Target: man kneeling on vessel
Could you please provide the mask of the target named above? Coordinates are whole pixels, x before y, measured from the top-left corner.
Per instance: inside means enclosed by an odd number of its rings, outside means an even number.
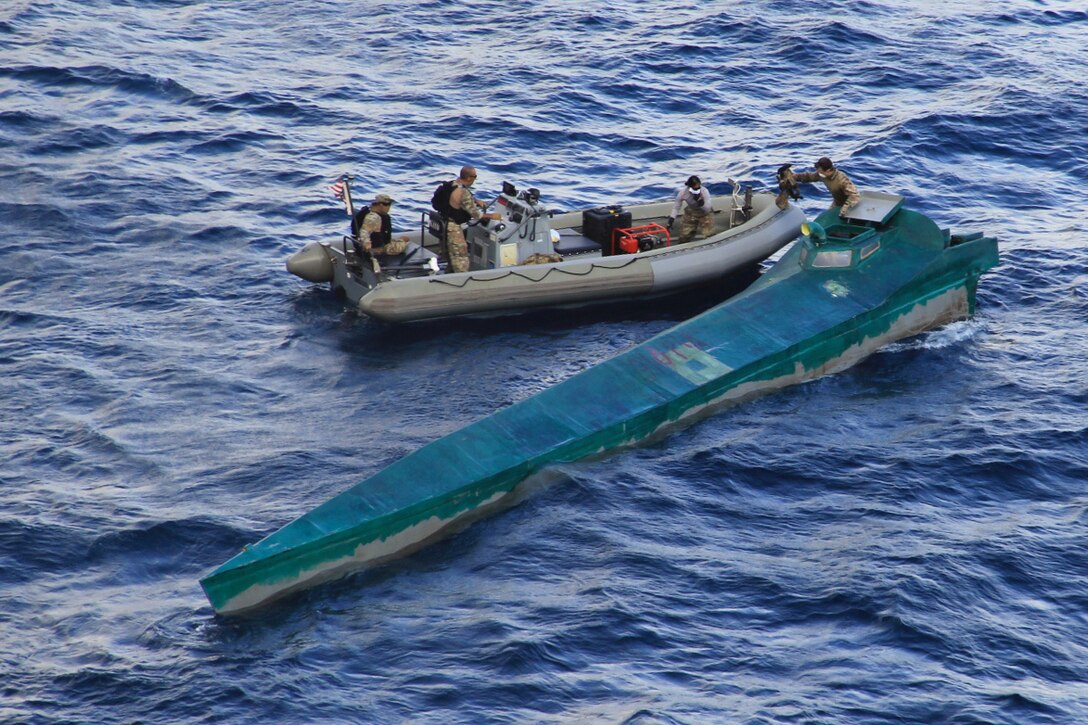
[[[668,218],[667,226],[671,231],[675,218],[683,208],[683,214],[678,242],[683,243],[692,241],[698,231],[704,238],[710,236],[712,229],[712,203],[708,190],[702,186],[699,176],[691,175],[677,194],[673,209]]]

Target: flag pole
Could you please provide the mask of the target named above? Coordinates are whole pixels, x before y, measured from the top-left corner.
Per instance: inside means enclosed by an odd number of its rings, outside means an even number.
[[[355,216],[353,203],[351,195],[350,185],[353,178],[351,175],[345,174],[342,178],[344,185],[344,197],[345,207],[348,214],[349,218],[354,219]]]

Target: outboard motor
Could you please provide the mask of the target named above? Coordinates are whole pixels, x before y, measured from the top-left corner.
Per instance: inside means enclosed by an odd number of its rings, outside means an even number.
[[[503,191],[496,200],[497,209],[502,215],[501,219],[471,224],[466,235],[472,269],[489,269],[514,266],[537,254],[548,255],[553,253],[553,245],[551,237],[550,214],[540,203],[540,192],[534,188],[519,193],[513,184],[503,181]]]

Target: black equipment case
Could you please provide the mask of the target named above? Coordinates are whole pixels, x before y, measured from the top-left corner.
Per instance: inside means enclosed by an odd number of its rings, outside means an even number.
[[[582,234],[601,245],[602,255],[608,255],[612,253],[613,243],[613,229],[631,227],[632,215],[630,211],[623,210],[622,206],[611,205],[583,211],[583,227]]]

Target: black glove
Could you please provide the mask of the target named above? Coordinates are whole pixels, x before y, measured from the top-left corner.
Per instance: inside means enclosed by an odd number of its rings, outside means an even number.
[[[674,218],[671,216],[669,216],[666,225],[667,229],[671,230],[673,226],[674,222]]]

